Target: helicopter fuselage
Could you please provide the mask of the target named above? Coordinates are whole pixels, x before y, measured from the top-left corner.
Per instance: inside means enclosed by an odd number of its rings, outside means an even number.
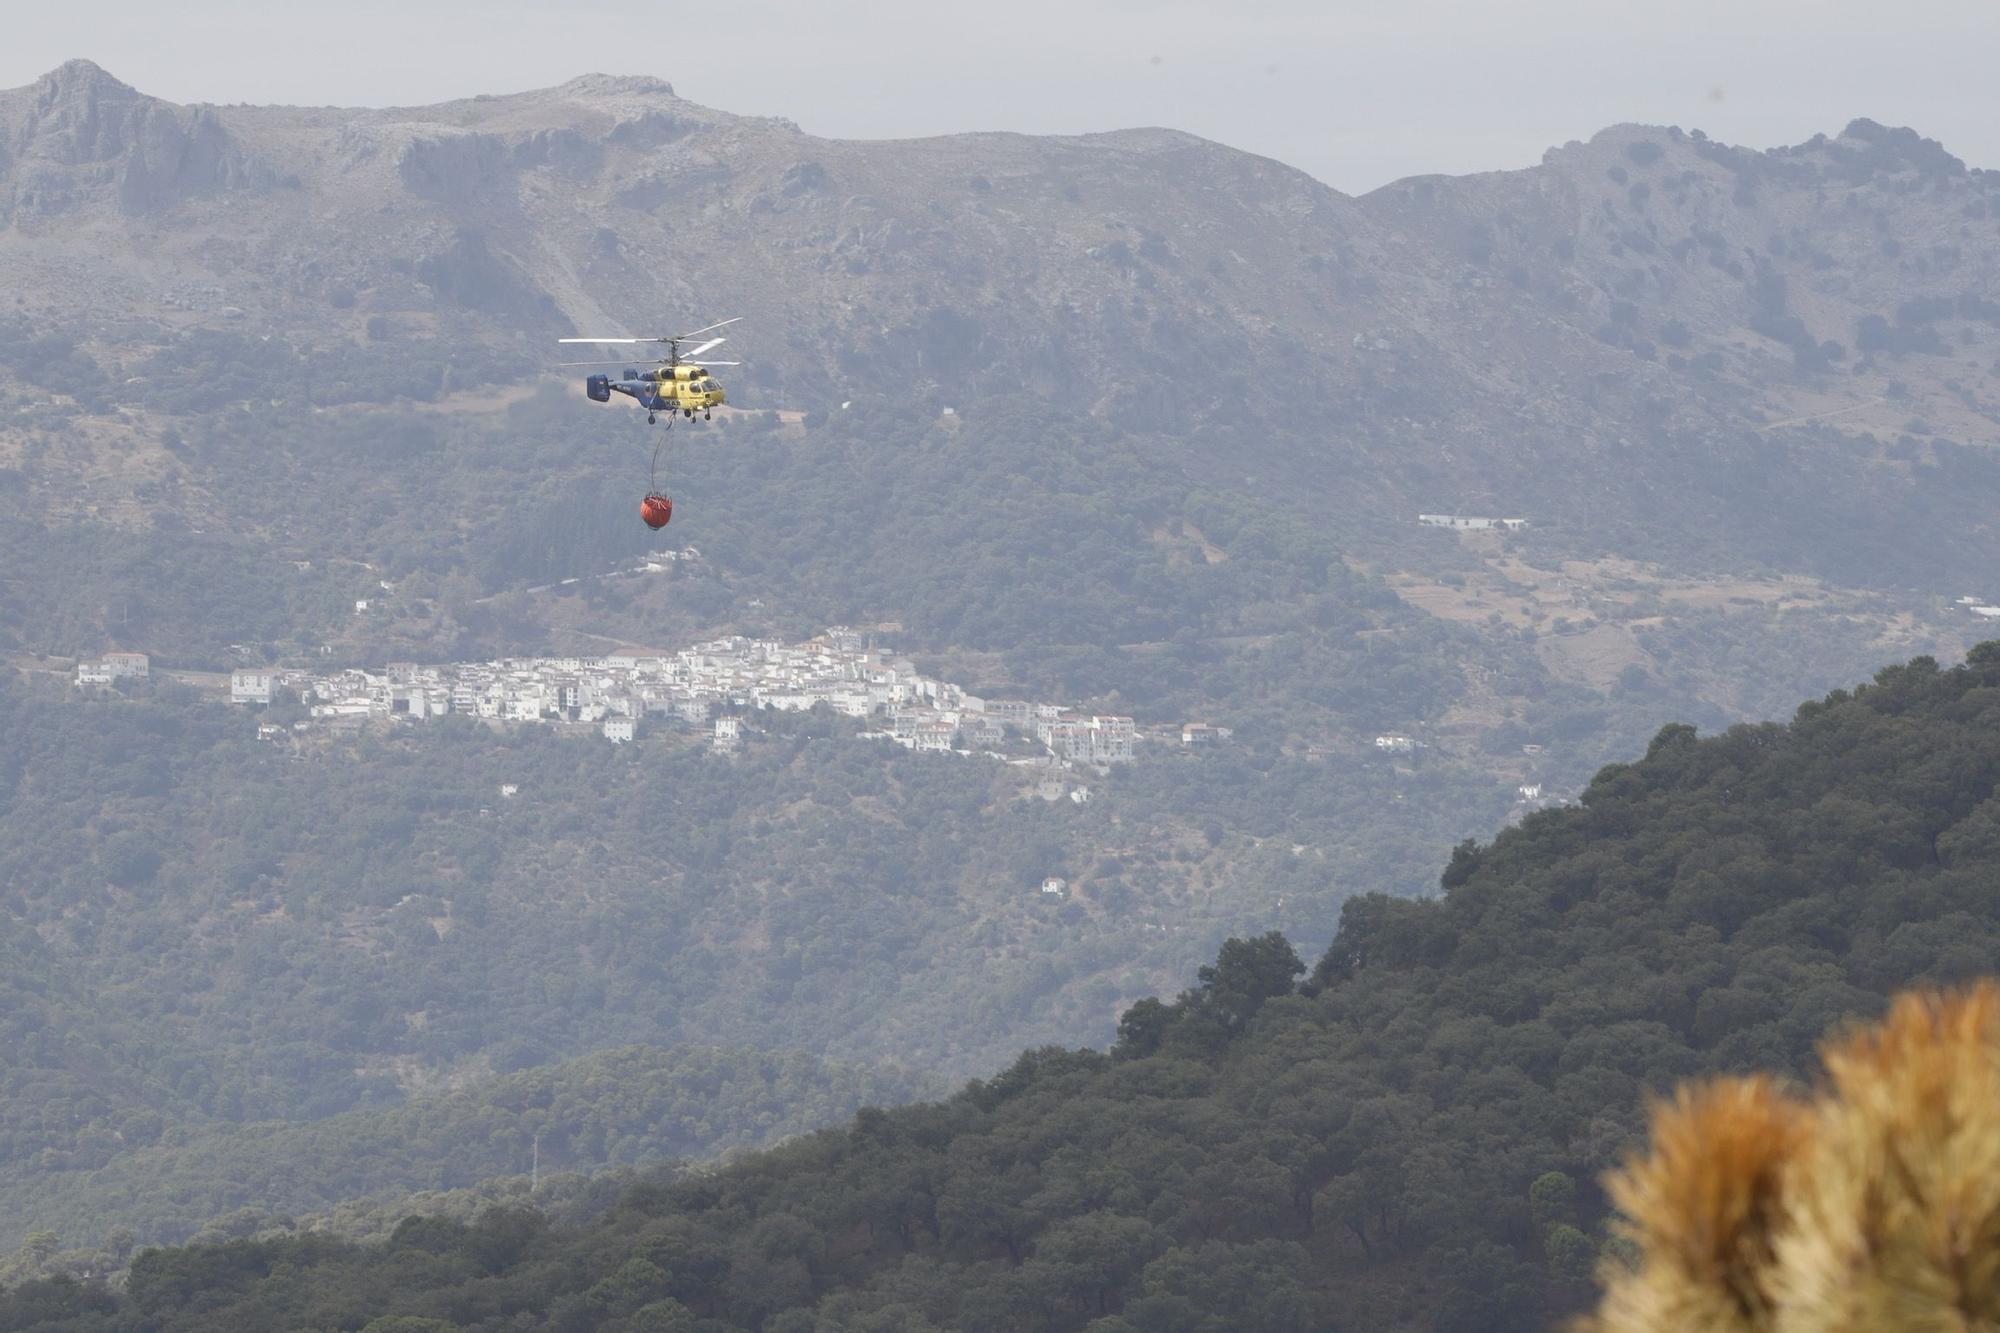
[[[633,398],[650,412],[705,412],[727,401],[724,388],[699,365],[661,366],[649,371],[627,370],[623,376],[615,379],[607,375],[592,375],[586,382],[587,397],[599,402],[609,401],[611,393],[616,392]]]
[[[736,365],[735,361],[706,362],[706,354],[729,339],[725,336],[710,337],[684,353],[681,345],[739,321],[740,315],[685,334],[656,337],[568,337],[557,340],[563,344],[640,345],[665,349],[666,355],[648,370],[627,369],[616,379],[607,374],[593,374],[586,379],[586,395],[595,402],[609,402],[613,391],[632,398],[647,410],[649,423],[657,412],[678,413],[691,417],[698,411],[705,415],[727,400],[723,387],[710,376],[707,365]],[[606,362],[571,362],[566,365],[592,365]]]

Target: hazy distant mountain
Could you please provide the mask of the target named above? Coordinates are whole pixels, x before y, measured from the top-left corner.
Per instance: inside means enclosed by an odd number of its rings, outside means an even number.
[[[1969,170],[1934,143],[1865,121],[1797,148],[1759,154],[1658,127],[1616,126],[1525,171],[1403,181],[1354,200],[1277,163],[1162,129],[1052,139],[990,134],[870,143],[818,139],[781,120],[732,116],[685,101],[657,79],[586,76],[554,89],[417,108],[178,107],[135,91],[83,60],[0,97],[0,272],[13,296],[11,366],[23,386],[128,407],[91,433],[126,461],[87,501],[103,513],[169,468],[154,452],[175,417],[244,400],[318,406],[431,398],[466,386],[541,382],[562,332],[663,332],[739,312],[737,402],[808,410],[857,399],[931,407],[1002,397],[1058,419],[1085,415],[1155,440],[1154,451],[1206,481],[1241,480],[1244,459],[1269,495],[1310,494],[1314,513],[1361,537],[1424,508],[1494,507],[1565,523],[1577,549],[1772,564],[1859,581],[1921,582],[1924,569],[1992,555],[1988,505],[1963,502],[1995,475],[1942,443],[1986,444],[1994,429],[2000,177]],[[175,504],[232,516],[224,479],[179,468]],[[1884,525],[1915,518],[1940,535],[1899,552]],[[50,361],[49,338],[69,340],[100,374]],[[67,469],[51,458],[34,486],[58,493]]]

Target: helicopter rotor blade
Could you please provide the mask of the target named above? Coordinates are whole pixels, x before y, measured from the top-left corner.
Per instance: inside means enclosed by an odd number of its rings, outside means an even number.
[[[660,337],[572,337],[557,339],[560,344],[666,344],[677,340],[672,338]]]
[[[634,361],[629,360],[615,361],[586,361],[559,363],[554,363],[558,367],[617,366],[631,367]],[[656,364],[666,364],[661,362]]]
[[[690,339],[737,322],[743,318],[739,316],[730,318],[690,332],[677,336],[678,340]]]
[[[719,361],[705,360],[699,363],[700,367],[721,366],[739,366],[744,363],[737,361]],[[694,364],[683,359],[682,364]]]
[[[727,341],[727,337],[717,337],[709,340],[681,355],[681,360],[685,362],[692,362],[705,353]]]

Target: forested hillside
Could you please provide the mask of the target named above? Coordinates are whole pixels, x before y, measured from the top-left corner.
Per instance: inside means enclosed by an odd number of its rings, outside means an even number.
[[[251,1204],[293,1210],[387,1188],[417,1189],[521,1169],[524,1136],[437,1161],[411,1147],[392,1108],[450,1087],[506,1103],[515,1093],[480,1081],[548,1065],[582,1105],[567,1119],[627,1126],[605,1140],[578,1131],[553,1161],[578,1170],[636,1159],[614,1141],[641,1133],[644,1155],[758,1141],[749,1123],[671,1145],[674,1127],[637,1128],[619,1079],[585,1079],[562,1059],[611,1047],[699,1042],[760,1051],[811,1051],[867,1068],[838,1076],[847,1094],[800,1085],[786,1128],[820,1124],[846,1094],[889,1102],[933,1084],[997,1068],[1023,1043],[1104,1041],[1131,1000],[1178,984],[1232,930],[1330,923],[1357,883],[1417,891],[1468,810],[1497,821],[1506,806],[1456,775],[1237,752],[1160,756],[1093,783],[1092,802],[1042,801],[1004,763],[859,741],[849,719],[773,715],[734,759],[663,731],[633,748],[535,727],[500,733],[470,719],[278,746],[257,740],[246,717],[168,680],[90,700],[0,680],[0,907],[14,927],[0,947],[8,1056],[0,1086],[0,1252],[51,1229],[70,1246],[99,1244],[122,1227],[143,1243],[184,1237],[215,1213]],[[278,1197],[260,1198],[255,1170],[273,1121],[314,1122],[283,1143],[315,1143],[314,1167],[284,1170]],[[200,1167],[211,1156],[244,1156],[226,1187]],[[1065,899],[1038,891],[1051,874],[1070,881]],[[1376,815],[1407,807],[1394,832]]]
[[[1108,1053],[1041,1049],[943,1103],[882,1112],[705,1175],[636,1188],[598,1225],[554,1230],[519,1212],[493,1211],[474,1224],[407,1221],[384,1248],[303,1237],[141,1254],[124,1292],[41,1282],[9,1293],[0,1325],[12,1329],[254,1329],[280,1324],[353,1328],[389,1313],[438,1320],[442,1329],[946,1329],[1536,1329],[1582,1304],[1606,1233],[1596,1176],[1638,1141],[1643,1094],[1703,1070],[1767,1067],[1809,1075],[1814,1042],[1843,1018],[1876,1013],[1889,991],[1918,982],[1947,982],[2000,969],[2000,645],[1986,644],[1949,671],[1924,658],[1801,708],[1790,725],[1743,726],[1704,740],[1680,725],[1662,730],[1641,760],[1605,769],[1575,807],[1546,812],[1454,856],[1434,902],[1368,897],[1347,904],[1336,940],[1310,972],[1278,934],[1230,942],[1178,1000],[1133,1005]]]
[[[761,1146],[844,1119],[863,1105],[895,1104],[935,1089],[941,1080],[897,1070],[835,1065],[812,1056],[684,1046],[621,1048],[473,1083],[464,1089],[422,1096],[388,1109],[352,1111],[304,1123],[173,1124],[157,1114],[146,1127],[156,1138],[104,1160],[98,1169],[0,1174],[0,1208],[16,1222],[9,1235],[27,1251],[46,1250],[40,1267],[102,1271],[127,1257],[133,1245],[188,1238],[204,1228],[243,1235],[299,1217],[416,1194],[469,1188],[505,1175],[593,1173],[611,1167],[707,1160],[738,1148]]]

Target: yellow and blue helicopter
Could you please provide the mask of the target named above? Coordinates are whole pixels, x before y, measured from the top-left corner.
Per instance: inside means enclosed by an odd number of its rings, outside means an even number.
[[[586,378],[586,395],[595,402],[608,402],[613,391],[633,398],[648,411],[648,423],[655,423],[657,413],[667,413],[670,427],[676,411],[691,420],[698,410],[708,420],[714,407],[726,402],[724,387],[709,374],[710,366],[735,366],[740,362],[703,360],[704,355],[726,341],[727,337],[712,337],[683,353],[680,345],[738,321],[742,317],[734,317],[687,333],[663,337],[579,337],[559,339],[565,344],[666,346],[668,355],[646,371],[629,368],[616,380],[607,374],[593,374]],[[566,367],[626,364],[619,362],[596,361],[559,363]]]

